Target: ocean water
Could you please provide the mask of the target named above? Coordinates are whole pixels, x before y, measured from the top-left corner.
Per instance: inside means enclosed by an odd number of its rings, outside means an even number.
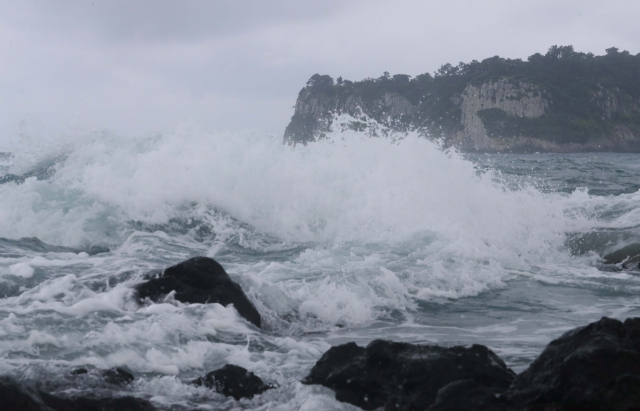
[[[398,140],[367,137],[352,131],[337,132],[317,143],[293,147],[283,145],[280,138],[257,132],[212,134],[185,127],[169,133],[137,138],[102,132],[60,142],[30,142],[0,159],[0,371],[59,395],[133,395],[148,399],[160,410],[350,410],[358,408],[337,402],[329,389],[299,383],[329,346],[354,341],[363,345],[376,338],[446,345],[483,343],[500,355],[516,372],[523,371],[550,341],[570,329],[607,316],[621,319],[640,315],[640,270],[604,264],[603,256],[640,240],[640,155],[607,153],[503,155],[466,155],[441,149],[438,144],[412,135]],[[137,304],[133,289],[146,273],[200,255],[214,257],[243,288],[264,317],[262,331],[243,320],[232,307],[168,302],[143,306]],[[236,401],[188,382],[228,363],[244,367],[278,387],[250,400]],[[137,377],[130,387],[105,386],[98,378],[70,374],[77,367],[92,369],[125,367]]]

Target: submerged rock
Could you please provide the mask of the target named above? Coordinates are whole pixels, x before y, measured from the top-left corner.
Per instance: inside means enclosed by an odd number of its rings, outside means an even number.
[[[105,381],[110,384],[123,386],[129,384],[134,381],[134,376],[130,373],[126,371],[121,368],[113,368],[107,370],[102,373]]]
[[[623,268],[640,268],[640,244],[636,243],[623,247],[623,248],[612,253],[608,254],[604,256],[604,260],[605,264],[618,264],[622,263]]]
[[[353,343],[333,347],[326,352],[303,381],[306,384],[319,384],[335,390],[338,401],[350,403],[367,410],[383,407],[387,410],[402,410],[427,409],[435,403],[438,397],[447,394],[440,391],[454,382],[464,382],[478,388],[479,393],[475,398],[480,398],[488,404],[495,400],[495,394],[507,389],[515,375],[498,356],[486,347],[481,345],[474,345],[469,348],[459,346],[448,348],[436,346],[425,346],[379,340],[374,340],[365,349]],[[446,404],[440,404],[441,409],[449,409]],[[473,402],[466,402],[468,406],[473,406]]]
[[[94,370],[90,373],[88,369],[80,367],[82,368],[77,368],[71,371],[70,374],[75,377],[89,375],[100,376],[105,383],[113,385],[124,386],[133,382],[135,377],[130,373],[121,368],[113,368],[105,370],[100,371]]]
[[[153,411],[156,409],[147,401],[142,399],[131,397],[104,398],[88,397],[64,398],[35,390],[20,384],[8,377],[1,377],[0,382],[0,411],[85,411],[89,410],[102,411]]]
[[[140,300],[149,299],[153,301],[158,301],[172,291],[175,291],[174,299],[187,303],[217,303],[226,306],[232,303],[240,315],[258,327],[261,327],[261,316],[255,307],[250,301],[240,286],[232,280],[220,264],[211,258],[201,257],[196,257],[165,269],[162,274],[136,287]]]
[[[250,398],[274,387],[266,384],[257,376],[253,373],[239,366],[227,364],[223,367],[193,381],[193,385],[203,386],[214,389],[219,393],[232,397],[237,400],[244,398]]]
[[[86,411],[90,410],[101,411],[153,411],[157,409],[147,401],[139,398],[131,397],[97,398],[84,397],[72,398],[63,398],[44,393],[40,393],[45,404],[56,411]]]
[[[508,392],[508,396],[514,405],[514,409],[557,410],[597,410],[608,411],[640,409],[640,318],[627,319],[624,323],[614,319],[603,318],[599,321],[570,331],[550,343],[540,356],[531,364],[529,368],[517,376]]]

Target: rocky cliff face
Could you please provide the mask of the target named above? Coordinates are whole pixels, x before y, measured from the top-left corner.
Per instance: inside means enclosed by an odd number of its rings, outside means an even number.
[[[464,130],[456,136],[452,136],[457,146],[464,149],[474,151],[491,150],[500,150],[497,141],[489,136],[484,123],[478,113],[484,110],[500,110],[507,116],[521,118],[537,118],[543,115],[549,108],[549,100],[543,96],[543,91],[532,84],[521,82],[513,82],[503,79],[497,81],[485,83],[479,86],[468,85],[458,100],[461,108],[461,122]]]
[[[628,99],[626,103],[622,103],[620,91],[603,89],[593,94],[593,100],[597,102],[598,110],[593,114],[611,125],[611,129],[606,136],[581,143],[571,142],[562,143],[541,138],[535,133],[527,134],[527,130],[506,132],[487,130],[488,117],[482,115],[492,111],[507,122],[522,119],[536,119],[553,112],[553,100],[550,93],[535,85],[524,82],[510,82],[505,79],[476,86],[469,85],[461,95],[460,104],[462,112],[461,120],[463,131],[449,137],[453,145],[464,151],[484,152],[521,151],[571,152],[576,151],[640,151],[640,134],[624,123],[625,118],[629,119],[640,114],[640,104]]]
[[[299,94],[292,119],[285,131],[284,142],[290,144],[307,143],[323,138],[332,130],[346,127],[364,131],[371,136],[392,135],[415,132],[424,137],[442,139],[445,146],[454,146],[463,151],[499,152],[504,151],[528,152],[537,151],[567,152],[572,151],[640,151],[640,57],[611,47],[604,56],[575,52],[571,46],[552,46],[545,56],[537,53],[525,61],[504,59],[497,56],[477,62],[444,65],[434,75],[424,74],[414,78],[399,74],[391,77],[388,72],[378,79],[368,78],[358,82],[345,81],[339,78],[337,82],[327,75],[314,74]]]
[[[518,130],[518,122],[538,119],[554,111],[552,94],[542,87],[531,83],[506,79],[478,84],[468,84],[463,91],[450,97],[451,105],[459,110],[456,120],[460,127],[456,130],[447,130],[434,136],[444,139],[445,145],[454,146],[464,152],[524,152],[541,151],[560,152],[583,151],[640,151],[640,133],[624,124],[624,119],[640,115],[640,99],[623,99],[618,91],[603,88],[592,94],[598,108],[594,116],[612,123],[611,131],[607,136],[582,143],[570,142],[564,143],[542,138],[526,129]],[[361,121],[366,117],[376,121],[380,127],[364,130],[375,136],[396,132],[416,131],[428,137],[433,134],[422,125],[426,123],[420,112],[422,102],[412,103],[408,98],[397,92],[383,92],[369,99],[358,93],[329,96],[303,89],[296,103],[294,117],[285,132],[284,142],[291,145],[308,143],[325,137],[335,127],[334,120],[343,113],[354,117],[350,127],[354,129],[362,129],[370,126]]]
[[[284,140],[286,144],[294,145],[300,143],[304,144],[324,138],[332,129],[336,118],[344,113],[354,118],[351,128],[362,128],[359,121],[367,117],[374,118],[382,126],[381,130],[389,130],[406,118],[416,115],[416,108],[410,103],[408,99],[397,93],[386,92],[371,99],[365,99],[361,96],[352,94],[341,97],[330,98],[325,95],[316,95],[308,91],[301,92],[296,103],[294,117],[285,131]],[[376,130],[368,130],[372,135],[376,135]]]

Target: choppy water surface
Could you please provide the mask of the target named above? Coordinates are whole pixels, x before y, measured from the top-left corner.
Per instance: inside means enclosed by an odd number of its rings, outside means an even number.
[[[568,329],[608,316],[622,318],[640,315],[640,276],[637,270],[603,265],[602,256],[640,240],[640,156],[627,154],[457,155],[420,138],[407,138],[396,144],[347,132],[306,147],[282,146],[280,139],[250,134],[208,134],[184,129],[171,134],[135,139],[102,133],[56,147],[25,147],[0,161],[0,287],[0,373],[40,382],[49,391],[69,394],[100,390],[105,394],[126,392],[149,399],[160,409],[355,409],[335,401],[327,388],[303,386],[298,382],[330,345],[353,341],[364,344],[375,338],[448,345],[480,343],[489,346],[519,372],[552,340]],[[263,315],[264,331],[244,322],[230,306],[169,303],[138,306],[132,288],[148,270],[166,267],[198,254],[213,257],[241,284]],[[243,366],[279,388],[241,403],[187,383],[227,363]],[[132,387],[118,391],[68,372],[78,366],[93,368],[127,367],[137,378]]]

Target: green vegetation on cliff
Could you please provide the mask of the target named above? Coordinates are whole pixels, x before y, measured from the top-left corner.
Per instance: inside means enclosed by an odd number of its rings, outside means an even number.
[[[427,73],[413,77],[400,74],[392,76],[385,72],[383,76],[355,82],[318,74],[312,76],[299,95],[295,114],[285,133],[285,142],[307,142],[315,139],[327,130],[330,116],[344,112],[354,115],[356,106],[371,118],[396,130],[414,129],[433,136],[450,136],[469,133],[470,116],[477,116],[481,120],[484,134],[491,138],[529,137],[560,144],[573,143],[581,144],[622,133],[640,136],[640,56],[613,48],[607,49],[605,55],[598,56],[574,51],[572,46],[553,46],[543,55],[537,52],[526,60],[495,57],[456,65],[446,64],[432,75]],[[513,90],[530,90],[529,97],[545,105],[541,115],[517,115],[501,106],[491,103],[499,93],[503,101],[526,98],[524,91],[506,93],[496,89],[497,82],[514,84]],[[465,99],[469,100],[473,92],[482,94],[489,103],[465,115]],[[389,109],[398,106],[401,98],[406,109]],[[395,96],[394,103],[384,102]]]

